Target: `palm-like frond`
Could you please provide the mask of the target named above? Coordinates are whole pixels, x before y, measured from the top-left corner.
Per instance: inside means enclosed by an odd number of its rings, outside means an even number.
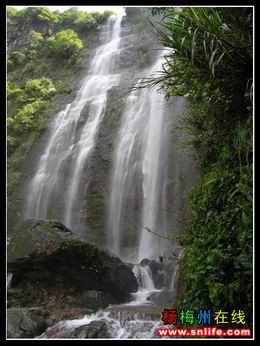
[[[252,46],[252,35],[248,30],[244,31],[237,27],[237,23],[233,20],[231,12],[228,17],[220,8],[185,8],[182,12],[171,11],[165,16],[164,21],[160,23],[161,29],[159,32],[164,45],[170,48],[174,48],[178,54],[190,59],[192,65],[199,65],[200,69],[206,63],[211,74],[214,78],[217,66],[223,63],[228,64],[234,62],[234,53],[239,59],[243,59],[247,55],[249,50]],[[229,18],[229,22],[224,21]]]

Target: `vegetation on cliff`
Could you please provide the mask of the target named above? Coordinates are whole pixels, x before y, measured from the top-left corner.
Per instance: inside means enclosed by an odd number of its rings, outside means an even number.
[[[183,269],[181,304],[198,308],[204,306],[228,309],[236,308],[243,309],[247,314],[247,321],[251,322],[252,311],[253,247],[252,217],[253,155],[253,125],[252,77],[253,29],[252,8],[243,8],[185,8],[181,11],[164,10],[165,17],[157,27],[163,44],[168,50],[162,74],[152,82],[153,87],[158,84],[168,98],[177,95],[186,96],[189,102],[187,114],[180,119],[184,128],[189,132],[190,143],[195,149],[201,168],[201,183],[193,188],[189,198],[191,210],[190,223],[186,234],[178,239],[185,248],[185,255]]]
[[[45,7],[29,7],[19,10],[8,6],[7,10],[8,48],[7,67],[8,71],[7,100],[7,133],[8,155],[8,194],[12,193],[21,176],[19,165],[25,158],[32,144],[44,127],[48,118],[58,110],[63,99],[70,94],[74,83],[79,75],[83,62],[85,68],[90,44],[97,40],[100,27],[113,14],[111,11],[87,13],[74,8],[68,10],[61,13],[57,11],[52,11]]]
[[[240,309],[245,310],[249,324],[252,313],[253,245],[253,205],[253,93],[252,48],[253,42],[252,9],[248,7],[228,8],[209,8],[185,8],[180,11],[166,9],[153,9],[154,15],[162,12],[166,15],[156,29],[164,46],[168,48],[162,74],[150,82],[152,86],[160,86],[166,97],[185,96],[189,104],[186,114],[180,117],[180,121],[189,134],[189,143],[195,150],[201,169],[201,182],[192,189],[189,199],[191,214],[186,234],[177,239],[185,248],[180,303],[192,308],[206,307],[228,309]],[[42,7],[30,7],[20,11],[9,7],[7,11],[8,27],[27,34],[21,42],[16,37],[9,42],[7,103],[8,107],[7,129],[8,153],[8,192],[12,193],[20,178],[19,166],[35,139],[44,128],[46,121],[59,109],[62,99],[71,93],[73,84],[88,53],[88,46],[97,36],[100,27],[112,13],[86,13],[73,8],[62,13],[54,12]],[[132,45],[138,56],[140,68],[147,65],[146,51],[149,41],[145,41],[144,22],[135,17],[140,11],[127,9],[126,14],[131,17],[139,33],[139,42]],[[114,118],[120,105],[110,103],[111,112],[106,115]]]

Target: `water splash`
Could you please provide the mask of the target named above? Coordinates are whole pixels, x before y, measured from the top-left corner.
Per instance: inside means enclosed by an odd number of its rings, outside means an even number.
[[[60,338],[71,338],[71,332],[84,325],[87,325],[94,321],[100,321],[105,322],[111,339],[148,339],[159,338],[156,334],[157,328],[162,327],[162,323],[157,315],[155,318],[146,314],[138,313],[132,313],[120,311],[99,311],[99,312],[86,316],[80,319],[72,320],[62,321],[53,326],[48,328],[45,332],[38,337],[39,339]]]

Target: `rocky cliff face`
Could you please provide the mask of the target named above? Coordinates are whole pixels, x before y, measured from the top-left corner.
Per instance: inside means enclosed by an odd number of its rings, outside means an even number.
[[[144,20],[139,20],[129,15],[123,18],[121,26],[121,34],[120,49],[117,59],[117,71],[121,76],[120,85],[108,91],[105,114],[98,133],[94,150],[85,170],[79,190],[82,198],[77,207],[76,213],[77,223],[72,231],[84,238],[98,245],[105,246],[107,241],[107,214],[110,190],[110,174],[112,166],[112,159],[116,137],[125,103],[130,88],[142,73],[143,69],[151,65],[157,57],[158,44],[151,29]],[[185,192],[194,181],[195,172],[194,163],[183,148],[178,147],[179,134],[175,131],[166,153],[169,162],[168,183],[167,189],[171,191],[170,196],[172,196],[167,202],[166,210],[160,211],[169,215],[169,225],[172,224],[171,218],[175,218],[174,227],[180,229],[180,225],[172,211],[176,209],[179,214],[184,206]],[[24,178],[17,190],[16,197],[18,207],[12,217],[21,222],[23,218],[23,207],[25,203],[27,186],[32,177],[40,154],[45,145],[49,135],[48,123],[45,130],[34,144],[25,161],[22,168]],[[123,247],[131,247],[136,244],[137,230],[140,226],[136,220],[140,220],[143,191],[139,184],[132,186],[128,201],[128,207],[124,212],[124,227],[122,231]],[[30,30],[25,27],[25,34],[22,42],[17,39],[14,27],[9,29],[9,41],[14,48],[25,42]],[[176,99],[173,103],[168,106],[173,115],[172,120],[177,124],[176,116],[182,108],[184,102],[180,99]],[[62,205],[56,201],[49,217],[61,220],[64,210]],[[74,96],[81,79],[81,75],[64,103],[69,102]],[[48,27],[41,27],[42,32],[48,35]],[[83,109],[82,117],[87,116],[87,109]],[[93,49],[89,54],[90,60],[93,55]],[[136,176],[136,183],[141,178]]]
[[[53,30],[52,26],[48,23],[47,22],[37,23],[32,24],[31,22],[23,22],[22,24],[18,25],[10,20],[8,21],[7,30],[7,47],[8,53],[11,53],[22,48],[28,43],[30,38],[33,31],[39,32],[45,37],[51,36],[53,34]]]

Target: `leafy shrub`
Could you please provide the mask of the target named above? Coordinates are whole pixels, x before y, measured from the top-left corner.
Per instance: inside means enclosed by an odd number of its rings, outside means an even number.
[[[38,98],[45,98],[52,94],[56,91],[55,87],[53,83],[49,78],[43,77],[39,79],[28,80],[25,85],[24,88],[24,92],[26,96],[27,100]]]
[[[17,16],[18,10],[12,7],[7,7],[7,12],[6,10],[7,16],[7,23],[9,24],[16,20]]]
[[[49,38],[47,41],[46,45],[48,57],[49,56],[56,58],[68,58],[72,56],[76,56],[82,49],[83,45],[82,41],[78,37],[77,33],[70,29],[68,29],[64,31],[61,31],[54,36]]]
[[[97,22],[94,17],[90,13],[84,12],[82,12],[77,18],[74,22],[75,26],[81,31],[89,31],[94,30],[97,26]]]
[[[28,45],[29,48],[32,49],[38,49],[41,44],[42,44],[43,38],[42,33],[34,31],[32,31]]]
[[[28,7],[24,9],[19,11],[18,11],[16,15],[17,21],[21,23],[27,20],[31,21],[33,23],[44,23],[53,24],[57,21],[57,17],[56,16],[51,10],[46,7]]]
[[[81,12],[79,11],[77,7],[73,7],[61,13],[58,18],[58,22],[60,25],[67,26],[72,26],[74,23],[78,18]]]
[[[44,104],[44,100],[36,100],[32,102],[27,104],[20,109],[17,114],[13,119],[15,121],[14,123],[14,127],[13,127],[16,133],[17,134],[33,128],[37,126],[37,121],[36,117],[39,112],[42,108]]]
[[[23,138],[26,133],[36,131],[40,123],[41,113],[45,107],[45,103],[56,91],[55,86],[51,80],[45,77],[38,79],[32,79],[19,86],[14,83],[8,82],[7,89],[7,95],[9,114],[7,118],[7,131],[8,137],[7,141],[9,154],[11,154],[15,149],[23,140]]]
[[[20,51],[15,51],[11,53],[8,60],[10,65],[11,63],[13,67],[17,67],[25,64],[25,63],[27,59],[24,51],[22,50],[18,50]]]
[[[114,12],[109,10],[105,10],[104,12],[92,12],[91,14],[92,16],[95,20],[98,25],[102,25],[103,24],[107,21],[110,16],[115,15],[115,13]]]

